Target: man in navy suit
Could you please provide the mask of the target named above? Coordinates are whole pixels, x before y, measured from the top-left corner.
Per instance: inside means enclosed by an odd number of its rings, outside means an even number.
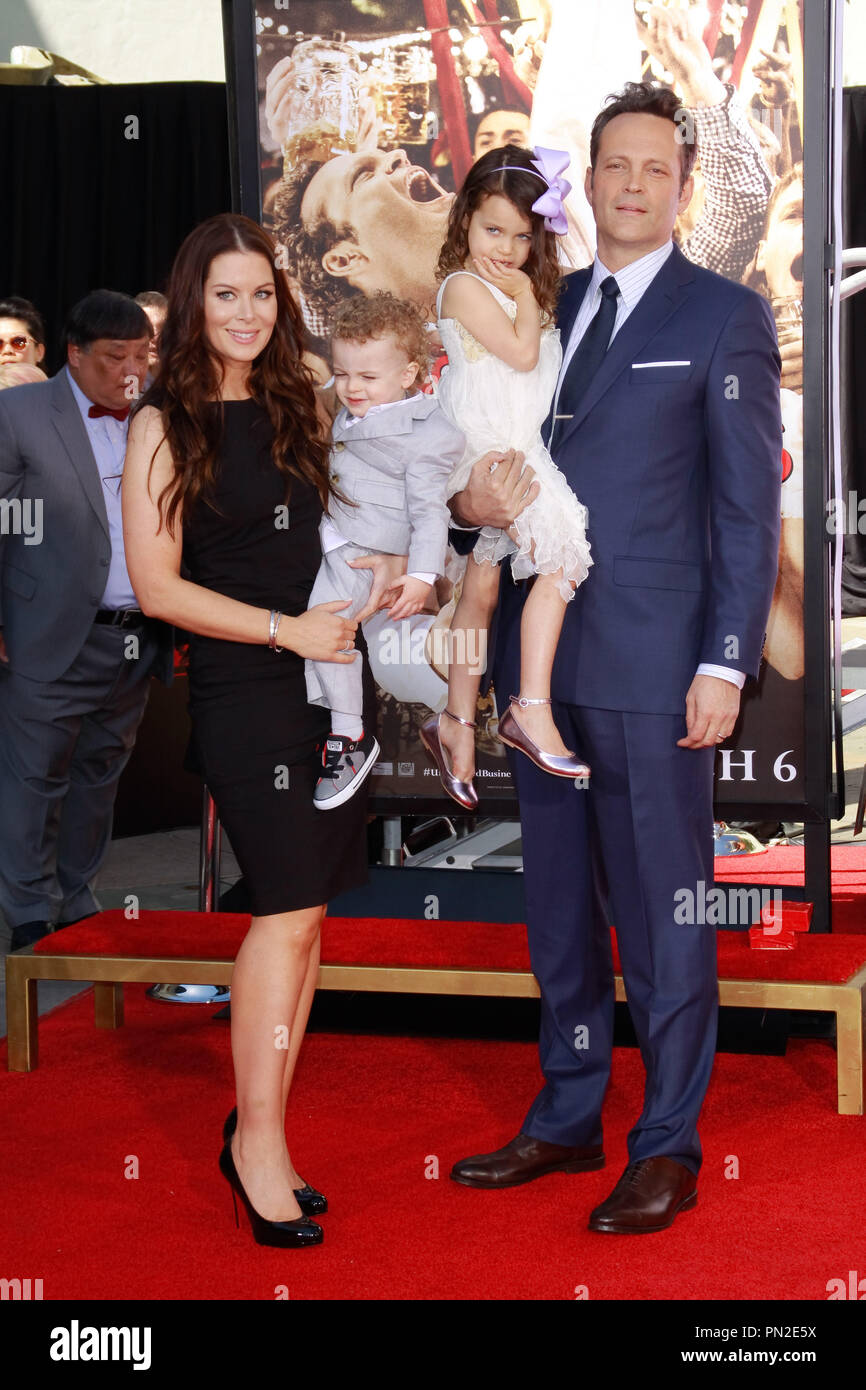
[[[771,309],[757,294],[690,263],[671,242],[675,220],[690,200],[695,152],[673,91],[630,83],[594,121],[586,189],[598,230],[594,265],[568,277],[559,312],[564,362],[546,436],[555,460],[588,510],[594,568],[568,608],[553,675],[555,714],[564,739],[584,755],[592,768],[588,791],[539,770],[526,756],[511,754],[520,802],[530,954],[542,997],[540,1054],[545,1083],[514,1139],[502,1149],[456,1163],[451,1177],[471,1186],[507,1187],[556,1171],[582,1172],[604,1165],[601,1113],[611,1065],[614,995],[610,924],[615,923],[626,992],[647,1075],[643,1109],[628,1137],[628,1165],[609,1197],[590,1215],[590,1230],[622,1234],[663,1230],[695,1202],[701,1151],[696,1127],[714,1059],[718,1001],[715,928],[681,921],[684,888],[696,896],[713,882],[713,750],[734,728],[744,680],[757,674],[777,569],[780,517],[780,361]],[[458,525],[508,524],[519,495],[513,460],[495,471],[482,459],[453,507]],[[518,689],[521,592],[505,577],[492,665],[499,701]]]

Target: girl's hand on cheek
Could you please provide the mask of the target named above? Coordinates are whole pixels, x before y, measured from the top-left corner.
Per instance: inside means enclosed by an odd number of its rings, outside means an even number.
[[[477,270],[480,275],[515,300],[519,295],[527,292],[532,293],[532,283],[529,277],[523,270],[513,267],[507,268],[497,263],[488,256],[473,259]]]

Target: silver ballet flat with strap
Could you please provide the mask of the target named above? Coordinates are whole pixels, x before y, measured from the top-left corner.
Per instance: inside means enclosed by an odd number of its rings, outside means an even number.
[[[517,721],[513,707],[525,708],[532,705],[551,705],[551,699],[510,696],[510,706],[499,719],[498,736],[502,742],[528,756],[540,769],[553,775],[572,778],[590,778],[591,768],[575,754],[564,756],[551,754],[539,748]]]
[[[448,794],[459,804],[468,810],[476,810],[478,803],[478,797],[472,780],[463,781],[455,777],[447,759],[447,751],[441,741],[440,726],[441,717],[443,713],[456,722],[474,730],[476,726],[474,722],[460,718],[446,708],[441,713],[425,723],[420,730],[420,736],[425,748],[436,763],[442,785]]]

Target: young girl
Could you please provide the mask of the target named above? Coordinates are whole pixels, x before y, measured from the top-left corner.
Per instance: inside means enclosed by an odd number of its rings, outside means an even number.
[[[554,313],[560,279],[552,211],[558,226],[564,222],[556,180],[544,177],[531,151],[511,145],[490,151],[474,165],[454,203],[439,263],[441,283],[436,305],[440,332],[449,360],[439,386],[440,405],[466,437],[466,451],[449,481],[449,497],[465,488],[475,461],[487,451],[512,448],[522,451],[540,486],[539,494],[506,530],[484,526],[468,562],[461,597],[453,618],[448,707],[420,731],[449,795],[471,810],[478,803],[474,787],[474,718],[482,669],[466,664],[465,653],[483,651],[479,638],[467,641],[469,629],[487,633],[497,602],[500,560],[510,555],[514,581],[536,576],[524,606],[521,624],[521,690],[499,719],[499,737],[555,776],[588,777],[590,768],[563,744],[550,710],[550,676],[566,606],[592,563],[586,535],[586,513],[543,445],[540,431],[554,397],[562,353]]]

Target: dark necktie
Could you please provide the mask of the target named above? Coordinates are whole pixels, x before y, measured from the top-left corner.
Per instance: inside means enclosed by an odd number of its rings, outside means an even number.
[[[609,276],[600,283],[601,300],[597,311],[587,328],[568,365],[560,391],[548,447],[554,447],[563,430],[574,415],[605,355],[610,341],[617,310],[618,285],[614,276]]]
[[[111,416],[121,422],[125,420],[129,413],[129,406],[122,409],[111,409],[92,404],[89,408],[88,415],[93,418],[99,418],[105,416]]]

